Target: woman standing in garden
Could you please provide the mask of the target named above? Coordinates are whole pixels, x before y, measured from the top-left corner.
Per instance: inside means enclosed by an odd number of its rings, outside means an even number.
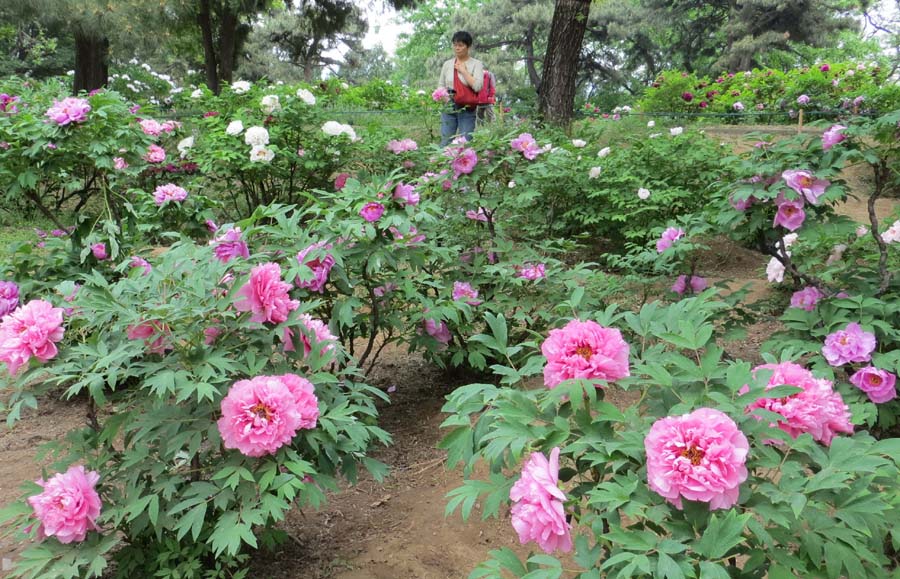
[[[465,31],[457,31],[451,38],[454,57],[445,61],[441,69],[438,88],[445,88],[451,97],[452,109],[442,112],[441,123],[441,146],[447,145],[455,134],[460,134],[469,139],[475,127],[477,102],[477,96],[483,85],[484,67],[482,62],[470,56],[469,52],[473,42],[471,34]]]

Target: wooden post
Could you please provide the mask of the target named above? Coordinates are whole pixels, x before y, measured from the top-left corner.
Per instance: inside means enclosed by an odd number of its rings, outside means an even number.
[[[798,131],[796,132],[800,133],[802,131],[804,110],[802,108],[799,110],[798,123]]]

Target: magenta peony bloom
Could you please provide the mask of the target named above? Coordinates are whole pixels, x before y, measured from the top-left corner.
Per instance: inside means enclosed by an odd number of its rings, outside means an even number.
[[[830,68],[829,64],[825,63],[820,66],[820,71],[823,72],[827,72],[831,69]]]
[[[420,195],[415,190],[414,185],[399,183],[394,189],[392,198],[404,206],[414,206],[418,204],[420,200]]]
[[[307,332],[299,332],[299,338],[303,345],[304,356],[308,356],[313,349],[313,345],[320,346],[319,355],[323,356],[327,353],[335,349],[335,345],[339,339],[331,333],[327,325],[322,321],[313,317],[308,314],[299,314],[298,319],[304,327]],[[295,345],[293,339],[294,331],[290,328],[285,328],[283,339],[285,352],[295,351]],[[309,335],[313,337],[315,341],[311,342]]]
[[[790,231],[796,231],[803,223],[805,219],[805,212],[803,208],[804,203],[802,199],[792,200],[787,200],[779,196],[778,208],[773,222],[773,226],[781,226]]]
[[[451,164],[455,177],[458,177],[463,174],[471,174],[478,162],[478,157],[476,151],[471,148],[465,148],[454,159]]]
[[[432,92],[431,97],[434,102],[442,102],[447,101],[449,97],[449,93],[445,87],[439,87]]]
[[[225,448],[236,449],[246,456],[256,457],[275,453],[281,446],[290,443],[299,428],[308,428],[319,417],[314,394],[307,390],[303,379],[297,376],[285,380],[283,376],[259,376],[254,378],[236,382],[221,403],[222,416],[217,423]],[[311,405],[316,408],[315,416],[304,416],[304,408],[309,412]]]
[[[412,246],[422,242],[427,238],[424,234],[419,234],[415,226],[410,226],[409,232],[407,234],[403,234],[398,228],[392,226],[388,228],[395,241],[406,241],[406,246]]]
[[[223,331],[222,327],[218,326],[211,326],[204,329],[204,341],[205,345],[213,345],[218,337]]]
[[[157,206],[161,206],[168,202],[181,202],[185,200],[187,196],[187,191],[184,189],[172,183],[168,183],[168,184],[157,186],[154,192],[154,201]]]
[[[105,243],[99,242],[90,246],[91,251],[93,255],[97,260],[102,261],[106,260],[108,257],[107,249]]]
[[[166,154],[165,149],[155,144],[151,144],[148,148],[147,152],[144,158],[147,162],[154,164],[158,164],[163,162],[166,158]]]
[[[694,95],[690,92],[685,92],[681,95],[683,100],[687,102],[691,102],[694,98]]]
[[[144,321],[137,325],[131,325],[126,328],[126,334],[129,339],[134,340],[143,340],[148,352],[152,354],[163,354],[168,350],[172,350],[173,348],[168,339],[171,333],[167,325],[158,321]]]
[[[87,114],[91,111],[91,107],[87,100],[75,97],[68,97],[60,101],[54,101],[53,105],[46,111],[45,116],[60,126],[64,126],[73,123],[79,123],[87,120]]]
[[[454,301],[464,300],[469,306],[476,306],[482,303],[482,300],[478,300],[478,291],[475,289],[467,282],[455,281],[452,292],[452,297]]]
[[[816,286],[809,286],[794,293],[791,298],[789,306],[803,309],[807,311],[812,311],[815,309],[817,302],[825,296]]]
[[[848,137],[841,132],[848,127],[838,124],[832,126],[822,134],[822,142],[823,150],[828,150],[833,146],[843,141]]]
[[[143,268],[142,276],[148,276],[152,271],[152,267],[150,263],[142,257],[138,256],[132,256],[130,263],[130,268]]]
[[[17,114],[18,108],[16,104],[20,100],[19,97],[3,93],[0,96],[0,113],[7,115]]]
[[[604,327],[592,321],[571,320],[564,328],[551,330],[547,338],[541,345],[541,350],[547,361],[544,371],[544,382],[547,387],[552,389],[565,380],[578,379],[613,381],[630,375],[629,362],[630,347],[623,339],[618,329]]]
[[[27,364],[31,358],[35,357],[42,361],[50,360],[57,355],[58,351],[55,343],[61,341],[64,335],[63,320],[63,309],[53,307],[51,303],[43,300],[33,300],[8,314],[0,322],[0,362],[6,362],[10,375],[14,375],[20,367]]]
[[[444,321],[438,321],[426,318],[423,322],[424,329],[427,334],[445,346],[451,342],[451,335],[448,327]]]
[[[706,279],[702,277],[694,275],[690,275],[690,279],[688,282],[688,276],[684,275],[680,275],[676,280],[671,289],[674,293],[681,295],[690,287],[691,293],[699,293],[708,287],[708,283]]]
[[[517,265],[517,277],[528,280],[533,281],[546,277],[545,264],[543,263],[539,263],[535,264],[525,264],[519,268]]]
[[[345,185],[347,180],[350,176],[348,173],[340,173],[335,180],[334,186],[336,191],[339,191],[343,189]]]
[[[845,329],[834,332],[826,337],[822,353],[831,366],[841,366],[853,362],[870,362],[871,354],[877,346],[876,338],[874,334],[863,330],[858,323],[853,322],[848,324]]]
[[[680,228],[668,227],[663,233],[657,242],[656,246],[658,253],[662,253],[671,247],[673,243],[685,235],[684,230]]]
[[[871,401],[878,404],[888,402],[897,397],[896,384],[896,375],[871,366],[857,370],[850,378],[850,382],[864,392],[865,392]]]
[[[757,400],[746,407],[746,412],[750,413],[758,407],[782,415],[784,420],[769,425],[778,428],[795,438],[806,431],[817,441],[828,446],[837,432],[852,433],[854,428],[850,422],[850,413],[840,394],[834,391],[832,382],[824,379],[818,379],[809,371],[797,364],[790,362],[757,366],[753,371],[754,375],[758,370],[773,370],[767,386],[766,391],[783,384],[803,388],[801,392],[782,398],[765,398]],[[743,394],[749,391],[749,386],[744,386],[739,392]]]
[[[644,441],[647,458],[647,474],[649,487],[679,509],[683,508],[682,499],[708,503],[710,510],[731,508],[738,501],[740,484],[746,480],[748,475],[745,463],[750,444],[732,419],[720,411],[708,408],[701,408],[683,416],[661,418],[654,423]]]
[[[281,323],[287,320],[288,314],[299,307],[299,301],[291,300],[288,294],[291,284],[281,281],[281,269],[277,263],[270,262],[255,267],[251,270],[250,279],[236,294],[244,298],[234,304],[238,311],[252,311],[251,321],[263,323]]]
[[[782,173],[782,177],[788,186],[805,197],[807,201],[814,205],[818,205],[819,198],[824,193],[826,188],[830,185],[829,181],[821,179],[816,179],[810,172],[801,170],[787,170]]]
[[[370,202],[365,204],[359,213],[367,222],[375,222],[379,220],[383,214],[385,210],[384,206],[382,204],[375,202]]]
[[[314,277],[310,280],[301,280],[299,276],[295,279],[295,283],[298,287],[307,289],[311,291],[322,293],[331,269],[335,263],[335,258],[326,251],[331,249],[333,245],[320,241],[309,246],[300,251],[296,257],[299,263],[307,267],[312,270]],[[315,252],[319,254],[324,252],[324,256],[307,259],[307,255],[311,252]]]
[[[247,243],[242,240],[242,235],[240,227],[234,227],[229,229],[209,242],[209,245],[214,246],[214,252],[216,259],[223,263],[227,263],[232,259],[239,257],[249,260],[249,249]]]
[[[100,530],[94,522],[100,514],[102,504],[95,487],[100,477],[99,473],[85,470],[83,466],[70,466],[66,473],[57,473],[47,481],[40,479],[35,482],[44,489],[40,494],[32,496],[27,499],[40,523],[38,529],[38,538],[43,539],[54,535],[60,543],[66,544],[84,540],[88,530]]]
[[[535,541],[545,553],[552,553],[558,550],[568,553],[572,548],[570,529],[571,525],[567,522],[563,503],[567,496],[559,489],[559,458],[560,450],[557,446],[551,452],[549,460],[541,453],[535,451],[523,467],[521,476],[510,490],[510,499],[515,503],[511,510],[511,522],[519,537],[521,545]]]
[[[19,288],[13,281],[0,281],[0,319],[13,311],[17,308],[19,300]]]

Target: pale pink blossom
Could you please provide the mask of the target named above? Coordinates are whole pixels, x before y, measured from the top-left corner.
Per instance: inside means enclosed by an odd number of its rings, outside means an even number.
[[[656,246],[658,253],[662,253],[671,247],[678,239],[682,238],[685,234],[684,230],[680,228],[668,227],[662,234],[660,239],[657,241]]]
[[[802,309],[806,311],[811,311],[815,310],[817,302],[826,296],[815,286],[808,286],[794,293],[791,298],[789,306]]]
[[[479,207],[478,211],[472,210],[467,210],[465,214],[468,219],[476,221],[487,222],[488,218],[483,208]]]
[[[313,278],[308,280],[302,280],[299,276],[295,279],[295,283],[298,287],[307,289],[311,291],[322,293],[330,272],[335,263],[335,258],[327,251],[332,249],[332,245],[321,241],[306,247],[297,254],[296,258],[299,263],[309,268],[313,273]],[[306,258],[311,252],[315,253],[316,257]]]
[[[54,101],[52,106],[47,110],[45,115],[58,125],[63,126],[73,123],[79,123],[87,120],[87,114],[91,111],[91,107],[87,100],[75,97],[67,97],[60,101]]]
[[[462,300],[469,305],[474,306],[481,304],[483,300],[478,300],[478,290],[472,288],[468,282],[455,281],[453,286],[452,295],[453,300],[458,301]]]
[[[61,543],[66,544],[83,541],[89,530],[100,530],[95,522],[101,512],[102,502],[95,488],[100,478],[99,472],[86,471],[84,466],[70,466],[66,473],[57,473],[46,481],[42,479],[35,481],[43,489],[41,493],[30,497],[27,500],[39,522],[37,534],[39,539],[54,536]]]
[[[854,362],[869,362],[877,344],[875,334],[863,330],[858,323],[851,322],[843,329],[827,335],[821,352],[831,366],[840,366]]]
[[[220,326],[210,326],[204,330],[204,341],[205,345],[213,345],[218,337],[223,332],[223,328]]]
[[[832,382],[824,379],[818,379],[809,371],[797,364],[790,362],[783,362],[779,364],[769,364],[756,367],[753,371],[754,375],[761,370],[771,370],[772,374],[765,389],[769,390],[778,386],[786,385],[801,388],[800,392],[781,398],[760,398],[746,407],[746,412],[751,413],[756,407],[779,414],[784,418],[769,426],[780,428],[794,439],[803,433],[808,433],[817,441],[828,446],[836,434],[841,432],[850,434],[854,431],[850,419],[850,413],[840,394],[834,391]],[[739,391],[740,395],[749,392],[749,387],[745,386]]]
[[[166,153],[165,149],[155,144],[151,144],[148,148],[147,152],[144,158],[147,162],[154,164],[158,164],[163,162],[166,158]]]
[[[895,243],[896,242],[900,242],[900,220],[897,220],[883,233],[881,235],[882,240],[887,244]]]
[[[832,251],[829,256],[826,260],[825,265],[832,265],[840,261],[843,257],[844,252],[849,248],[846,244],[835,244],[832,249]]]
[[[451,164],[455,177],[458,177],[463,174],[471,174],[478,162],[478,157],[476,151],[471,148],[466,148],[459,153],[452,162]]]
[[[321,320],[313,318],[310,314],[299,314],[298,319],[304,330],[298,331],[299,339],[303,346],[304,356],[308,356],[311,352],[314,345],[318,348],[320,357],[334,350],[339,339],[331,333],[327,325]],[[295,351],[294,332],[291,328],[285,328],[283,339],[285,352]],[[314,341],[309,340],[311,336]]]
[[[535,451],[523,467],[521,476],[510,490],[510,499],[515,503],[511,509],[511,522],[519,537],[521,545],[534,541],[546,553],[552,553],[556,551],[569,552],[573,547],[570,530],[571,525],[567,522],[564,507],[566,496],[559,487],[559,460],[560,448],[552,448],[549,460],[541,453]]]
[[[445,346],[451,341],[451,335],[448,327],[444,321],[427,318],[423,320],[423,326],[426,333],[440,343]]]
[[[335,191],[339,191],[343,189],[345,185],[347,180],[351,176],[347,173],[340,173],[336,178],[334,183]]]
[[[843,131],[848,127],[838,124],[837,125],[833,125],[823,133],[822,140],[823,150],[828,150],[833,146],[843,141],[847,138]]]
[[[651,192],[648,189],[644,188],[639,188],[637,194],[638,198],[642,200],[646,200],[651,196]]]
[[[545,264],[543,263],[538,263],[534,264],[525,264],[521,267],[517,267],[517,277],[528,280],[533,281],[546,277]]]
[[[390,226],[388,229],[392,235],[395,241],[405,241],[405,245],[409,246],[413,246],[425,241],[426,237],[424,234],[420,234],[415,226],[410,226],[408,233],[404,234],[396,226]]]
[[[785,267],[783,263],[775,257],[772,257],[768,263],[766,269],[767,278],[769,282],[775,282],[779,283],[783,281],[785,271]]]
[[[552,389],[565,380],[580,379],[595,381],[599,380],[611,382],[630,375],[629,360],[630,349],[618,329],[604,327],[592,321],[571,320],[564,328],[551,330],[547,338],[541,345],[541,350],[547,361],[543,372],[545,385]]]
[[[152,354],[163,354],[168,350],[174,349],[169,340],[171,332],[167,325],[161,322],[155,321],[145,321],[135,325],[131,325],[126,328],[126,334],[129,339],[134,340],[143,340],[148,352]]]
[[[139,124],[144,134],[152,136],[159,136],[163,130],[159,122],[153,119],[144,119],[139,122]]]
[[[530,133],[523,133],[513,139],[510,143],[512,149],[521,152],[526,159],[533,160],[538,154],[542,152],[536,141]]]
[[[418,204],[420,200],[420,195],[415,190],[414,185],[399,183],[394,189],[392,197],[394,200],[399,202],[402,206],[414,206]]]
[[[242,238],[242,233],[240,227],[232,227],[209,242],[209,245],[213,246],[213,251],[216,259],[225,264],[234,258],[241,257],[245,259],[249,259],[249,249],[247,244]]]
[[[734,421],[724,413],[710,408],[700,408],[688,414],[666,417],[656,421],[652,426],[644,441],[647,458],[647,475],[649,487],[679,509],[683,508],[682,499],[699,502],[708,503],[710,510],[731,508],[739,500],[740,486],[749,476],[745,464],[749,449],[749,443]]]
[[[128,164],[123,157],[114,157],[113,159],[114,169],[119,170],[123,170],[128,168]]]
[[[0,319],[13,311],[17,308],[19,300],[19,289],[16,283],[9,281],[0,281]]]
[[[54,307],[49,301],[33,300],[4,316],[0,322],[0,362],[6,363],[10,375],[14,375],[21,366],[28,364],[29,360],[33,357],[45,362],[55,357],[58,352],[56,343],[62,340],[64,334],[63,321],[63,309]]]
[[[132,256],[129,266],[132,268],[143,268],[142,276],[148,276],[152,271],[152,267],[150,263],[145,259],[139,256]]]
[[[782,177],[790,188],[804,196],[812,205],[819,205],[819,199],[824,193],[826,188],[830,185],[829,181],[814,177],[809,171],[799,170],[787,170],[782,173]]]
[[[870,400],[874,403],[885,403],[897,397],[896,384],[896,376],[893,374],[872,366],[868,366],[860,369],[853,374],[850,378],[850,382],[861,390],[866,393]]]
[[[166,183],[168,184],[158,186],[154,191],[154,201],[157,206],[161,206],[169,202],[179,203],[185,200],[188,194],[185,189],[172,183]]]
[[[358,214],[368,222],[376,222],[380,219],[386,209],[382,204],[375,202],[370,202],[365,204]]]
[[[432,92],[431,97],[434,102],[446,102],[449,98],[449,93],[445,87],[439,87]]]
[[[252,268],[248,282],[236,294],[244,298],[234,304],[238,311],[248,311],[252,312],[251,322],[270,323],[281,323],[287,320],[288,314],[299,307],[299,302],[290,298],[288,292],[291,285],[281,280],[281,269],[277,263],[269,262]]]
[[[275,453],[280,448],[291,441],[300,428],[309,428],[310,423],[314,425],[318,414],[317,404],[311,401],[316,399],[312,392],[308,392],[300,378],[284,380],[284,376],[258,376],[251,379],[236,382],[221,403],[222,415],[217,424],[225,448],[236,449],[246,456],[257,457]],[[315,416],[304,416],[304,409],[310,410],[314,405],[316,409]]]
[[[282,383],[286,386],[293,396],[301,418],[299,426],[299,429],[312,429],[316,427],[319,414],[318,401],[315,395],[315,386],[308,380],[298,375],[289,373],[276,377],[281,379]]]
[[[418,144],[412,139],[407,138],[400,140],[393,140],[389,141],[386,148],[395,154],[400,154],[405,152],[418,150]]]

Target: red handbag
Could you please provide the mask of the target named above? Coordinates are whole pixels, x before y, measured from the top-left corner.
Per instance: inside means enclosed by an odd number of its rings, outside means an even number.
[[[454,100],[455,104],[462,107],[465,106],[474,106],[478,104],[478,94],[470,87],[461,81],[458,71],[454,69],[453,73],[455,94],[454,95]]]

